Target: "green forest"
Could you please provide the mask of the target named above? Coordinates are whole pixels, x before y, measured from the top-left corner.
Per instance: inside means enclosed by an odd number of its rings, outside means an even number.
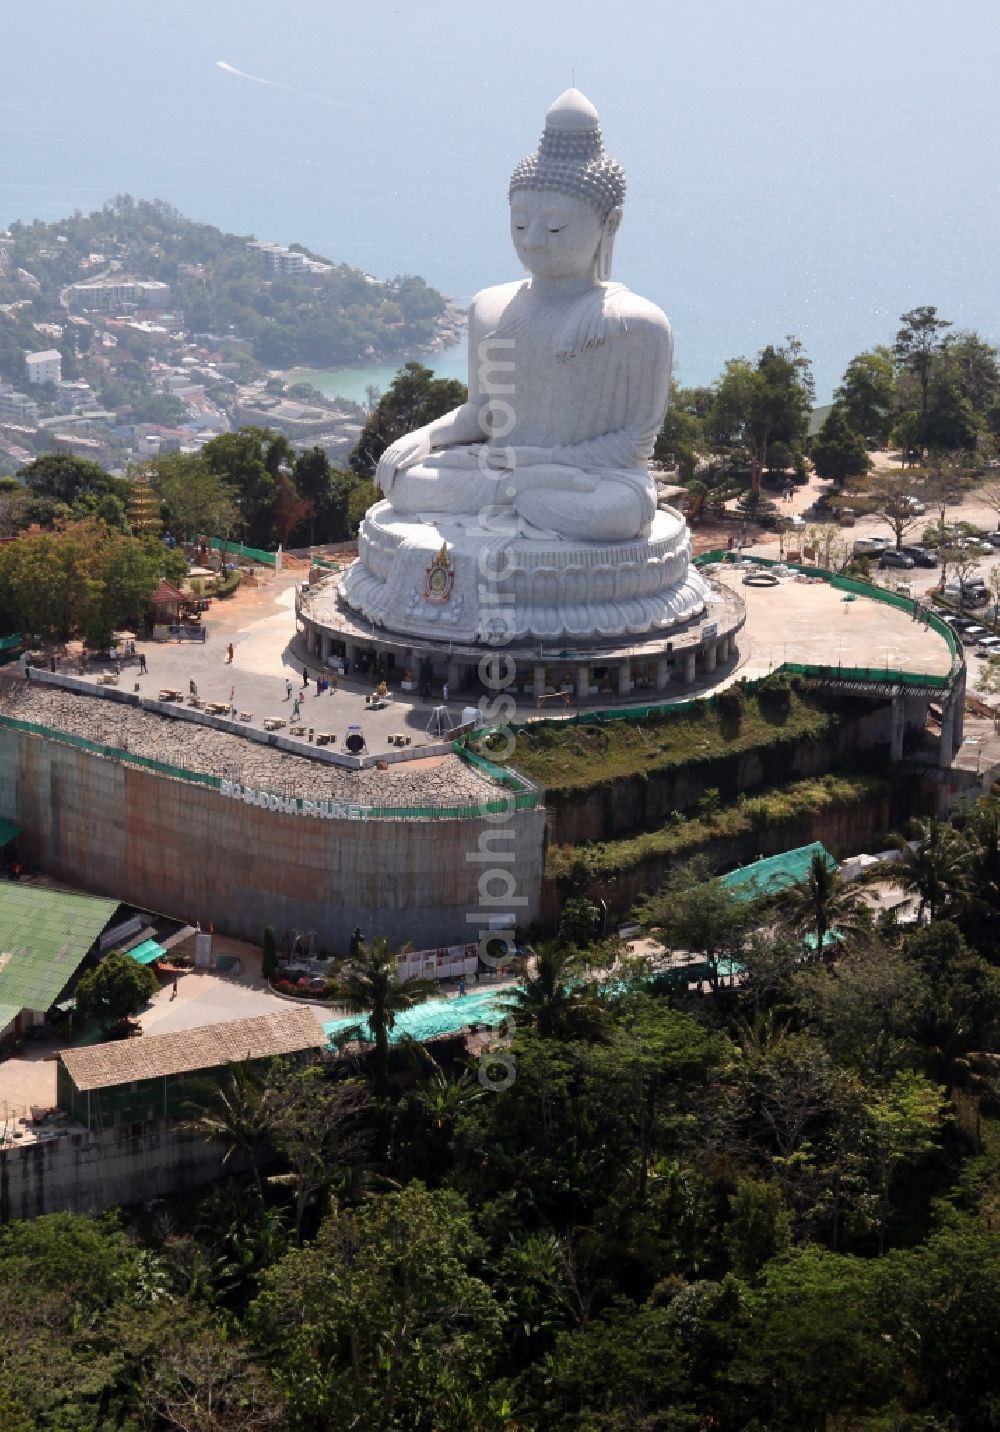
[[[89,214],[77,213],[55,223],[13,223],[9,229],[14,241],[13,264],[33,276],[40,287],[30,293],[28,312],[0,313],[0,373],[14,381],[23,381],[23,348],[39,346],[29,320],[59,317],[59,293],[69,284],[93,281],[113,263],[119,273],[169,283],[172,307],[181,314],[188,332],[237,337],[247,343],[254,358],[266,367],[327,366],[356,362],[370,352],[382,357],[405,353],[431,342],[446,300],[417,277],[403,276],[380,282],[345,264],[330,264],[328,272],[282,275],[266,273],[261,256],[247,249],[250,237],[224,233],[211,225],[190,221],[168,204],[121,195]],[[26,296],[22,283],[0,281],[0,300],[23,300]],[[80,268],[92,254],[105,258],[92,272]],[[310,258],[330,262],[298,246],[292,246]]]
[[[916,900],[911,924],[878,914],[819,852],[802,883],[764,903],[744,900],[697,863],[679,869],[639,913],[655,949],[686,951],[694,962],[679,974],[600,936],[600,912],[579,897],[566,901],[557,938],[538,946],[497,1028],[473,1054],[459,1041],[389,1043],[395,1016],[430,992],[423,980],[395,983],[393,954],[381,940],[358,944],[328,993],[369,1022],[373,1044],[350,1044],[309,1068],[279,1061],[254,1078],[236,1066],[216,1086],[192,1087],[189,1128],[220,1140],[236,1173],[201,1193],[112,1216],[50,1215],[2,1230],[0,1426],[13,1432],[47,1429],[378,1429],[382,1432],[726,1432],[748,1429],[954,1432],[1000,1426],[1000,1242],[1000,1058],[994,1049],[1000,1001],[1000,799],[986,798],[957,826],[924,820],[903,842],[893,878]]]

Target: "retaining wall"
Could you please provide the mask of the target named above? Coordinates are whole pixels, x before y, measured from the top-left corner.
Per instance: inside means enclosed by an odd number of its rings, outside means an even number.
[[[520,925],[538,917],[544,852],[544,809],[520,810],[490,819],[388,820],[323,819],[248,806],[209,788],[169,778],[29,733],[0,727],[0,815],[22,825],[21,847],[29,862],[74,886],[111,896],[256,942],[264,929],[316,931],[319,947],[344,952],[356,926],[368,937],[385,936],[394,946],[410,940],[417,948],[464,942],[477,936],[479,926],[465,916],[515,913]],[[504,871],[480,894],[480,877],[493,869]]]
[[[612,839],[659,827],[673,812],[692,809],[709,788],[717,789],[723,802],[764,786],[779,785],[853,767],[880,766],[888,761],[892,724],[891,702],[859,704],[831,701],[834,710],[850,704],[854,709],[841,712],[836,729],[826,736],[772,744],[710,758],[666,765],[629,777],[597,782],[585,790],[546,791],[550,840],[553,844],[578,845],[588,841]],[[905,713],[908,742],[919,739],[926,719],[927,698],[908,698]]]
[[[0,1149],[0,1222],[33,1218],[46,1213],[100,1211],[122,1204],[134,1204],[200,1187],[240,1168],[231,1161],[223,1168],[224,1145],[209,1143],[197,1135],[179,1133],[177,1123],[159,1120],[89,1132],[75,1128],[27,1145],[13,1144]]]
[[[656,893],[671,868],[697,854],[704,856],[715,871],[746,865],[763,856],[770,856],[819,840],[836,855],[864,850],[902,824],[919,809],[924,794],[921,784],[916,780],[897,783],[892,794],[853,803],[847,807],[820,810],[735,837],[715,836],[698,851],[683,856],[653,855],[613,877],[594,876],[573,891],[596,903],[604,900],[611,916],[626,916],[642,895]],[[543,919],[556,926],[566,892],[560,892],[556,881],[548,879],[544,889]]]

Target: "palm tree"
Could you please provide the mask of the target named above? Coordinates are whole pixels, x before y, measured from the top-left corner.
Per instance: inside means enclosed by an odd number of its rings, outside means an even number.
[[[607,1027],[606,1011],[585,977],[586,966],[575,949],[550,942],[539,947],[533,970],[526,968],[522,985],[511,993],[498,1007],[510,1014],[517,1025],[533,1025],[544,1038],[601,1038]]]
[[[374,1049],[374,1083],[377,1094],[385,1094],[388,1080],[389,1037],[398,1015],[441,991],[434,980],[417,977],[399,981],[396,957],[387,940],[378,937],[370,944],[361,940],[357,950],[330,988],[331,997],[351,1013],[365,1015]],[[410,946],[404,945],[399,953],[405,954]]]
[[[270,1145],[276,1123],[277,1111],[269,1084],[250,1072],[244,1064],[231,1064],[221,1084],[206,1084],[201,1096],[186,1106],[193,1112],[181,1128],[186,1131],[225,1145],[222,1162],[224,1168],[240,1155],[248,1159],[259,1193],[261,1189],[259,1165],[261,1156]]]
[[[932,923],[949,901],[961,897],[967,888],[968,878],[969,850],[951,824],[932,819],[914,822],[915,838],[913,844],[900,836],[894,837],[894,843],[901,855],[894,875],[899,883],[919,896],[918,923],[922,922],[924,911],[928,913],[928,922]]]
[[[862,896],[852,889],[824,852],[816,851],[812,856],[806,879],[785,891],[782,898],[787,926],[798,934],[811,934],[815,941],[816,959],[822,959],[827,938],[832,932],[844,937],[858,934],[870,928],[871,922],[870,912]]]

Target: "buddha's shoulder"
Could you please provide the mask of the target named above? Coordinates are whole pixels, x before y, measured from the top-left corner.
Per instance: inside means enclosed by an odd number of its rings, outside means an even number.
[[[670,322],[666,315],[657,305],[633,292],[621,284],[605,284],[603,307],[607,317],[624,321],[630,333],[645,332],[652,338],[663,337],[669,342],[671,334]]]
[[[470,319],[488,329],[495,328],[507,313],[511,306],[528,287],[527,280],[518,280],[492,286],[479,291],[472,300],[470,307]]]

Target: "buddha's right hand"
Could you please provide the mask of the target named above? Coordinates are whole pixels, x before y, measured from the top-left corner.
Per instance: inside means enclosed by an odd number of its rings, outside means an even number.
[[[376,484],[387,497],[390,493],[395,479],[399,473],[424,461],[431,453],[431,443],[425,429],[418,429],[398,439],[387,447],[378,463],[375,478]]]

